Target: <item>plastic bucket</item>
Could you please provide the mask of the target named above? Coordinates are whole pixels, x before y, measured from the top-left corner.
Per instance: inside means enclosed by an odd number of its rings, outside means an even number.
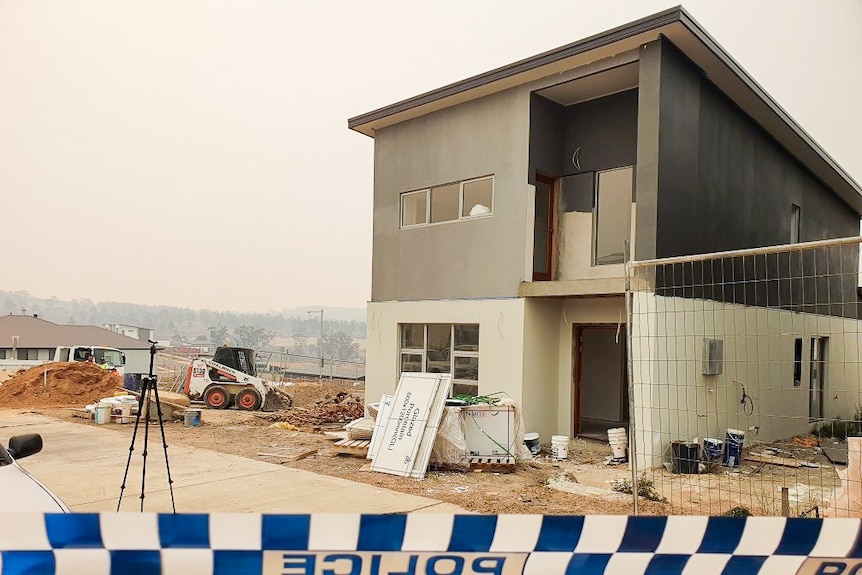
[[[723,440],[712,438],[704,438],[703,443],[705,458],[709,462],[717,462],[722,458],[723,452]]]
[[[682,474],[696,474],[699,472],[700,458],[699,449],[700,447],[698,443],[694,443],[682,441],[674,441],[672,444],[672,472]]]
[[[537,455],[541,450],[540,438],[539,434],[534,432],[524,434],[524,445],[528,448],[532,455]]]
[[[106,404],[100,403],[95,406],[94,413],[95,424],[105,424],[109,423],[110,419],[111,409],[111,404]]]
[[[608,430],[607,432],[609,444],[612,449],[614,458],[617,459],[625,459],[627,456],[627,440],[625,428],[613,428]]]
[[[187,409],[184,413],[184,427],[195,427],[200,425],[201,421],[201,409]]]
[[[556,460],[564,460],[568,458],[568,447],[571,439],[567,436],[557,435],[553,435],[551,439],[552,458]]]
[[[727,429],[726,434],[724,454],[723,461],[723,465],[729,467],[738,467],[742,458],[742,451],[745,435],[744,431],[736,429]]]

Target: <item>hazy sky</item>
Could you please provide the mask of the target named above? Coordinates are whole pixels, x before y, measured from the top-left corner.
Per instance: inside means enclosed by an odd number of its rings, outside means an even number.
[[[0,0],[0,236],[3,241],[0,290],[27,290],[35,296],[121,301],[241,311],[265,311],[303,305],[363,306],[370,295],[373,140],[346,129],[347,118],[608,29],[677,4],[669,1],[515,1],[355,2],[233,0]],[[862,3],[858,0],[802,1],[694,0],[683,6],[858,181],[862,181],[862,59]]]

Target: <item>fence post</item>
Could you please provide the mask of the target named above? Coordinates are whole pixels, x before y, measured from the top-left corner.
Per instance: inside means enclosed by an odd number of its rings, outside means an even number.
[[[627,240],[624,245],[625,273],[625,283],[624,287],[625,293],[626,317],[626,336],[629,408],[629,440],[628,444],[629,454],[629,460],[632,476],[633,512],[635,516],[639,515],[637,465],[635,401],[633,367],[632,334],[633,319],[631,277],[632,272],[630,248],[630,244]]]

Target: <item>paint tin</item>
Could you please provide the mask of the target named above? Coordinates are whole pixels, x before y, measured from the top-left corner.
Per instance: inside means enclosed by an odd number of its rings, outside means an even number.
[[[534,431],[529,433],[525,433],[524,438],[524,444],[534,456],[540,453],[541,449],[540,439],[540,435]]]
[[[184,413],[184,427],[196,427],[200,425],[201,421],[201,409],[187,409]]]

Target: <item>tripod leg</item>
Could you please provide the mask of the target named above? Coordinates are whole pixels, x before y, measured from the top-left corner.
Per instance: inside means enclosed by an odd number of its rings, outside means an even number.
[[[140,506],[140,512],[144,511],[145,488],[146,478],[146,468],[148,452],[148,440],[150,421],[150,415],[151,403],[150,399],[151,395],[151,381],[148,385],[146,393],[146,417],[144,427],[144,443],[142,453],[142,474],[141,483]]]
[[[172,486],[173,482],[170,471],[169,460],[167,451],[168,447],[165,434],[161,406],[157,386],[154,386],[154,395],[162,441],[165,459],[167,479],[171,498],[172,511],[175,515],[176,512],[174,495]]]
[[[119,513],[125,488],[135,443],[144,403],[144,390],[142,390],[138,400],[138,407],[132,436],[129,449],[129,452],[118,499],[117,511]]]

